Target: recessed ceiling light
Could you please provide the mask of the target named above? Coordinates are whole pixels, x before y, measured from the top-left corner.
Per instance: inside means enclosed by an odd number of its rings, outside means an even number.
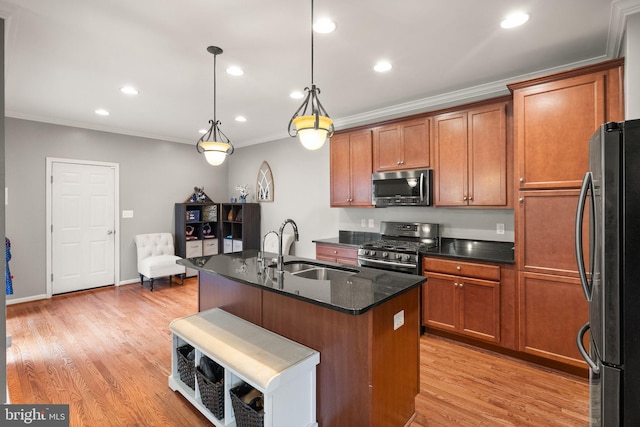
[[[328,18],[319,18],[313,25],[313,30],[318,33],[322,33],[324,34],[333,32],[336,28],[336,26],[335,22],[334,22]]]
[[[234,76],[240,76],[244,74],[244,72],[240,67],[236,66],[231,66],[226,69],[226,71],[227,73]]]
[[[501,27],[505,29],[515,28],[522,25],[528,21],[530,17],[529,13],[521,12],[516,12],[508,15],[501,23]]]
[[[120,90],[123,94],[132,95],[138,95],[139,93],[139,91],[135,88],[131,86],[125,86],[120,89]]]
[[[109,111],[108,111],[104,109],[97,109],[96,108],[95,113],[102,116],[106,116],[110,115]]]
[[[302,92],[298,91],[294,91],[290,93],[290,97],[294,99],[301,99],[305,96],[304,95]]]
[[[236,116],[235,119],[235,121],[240,122],[245,122],[247,121],[246,117],[242,116]]]
[[[374,66],[374,70],[378,72],[383,72],[388,71],[392,68],[392,64],[389,61],[383,60],[381,61],[380,61]]]
[[[207,130],[205,129],[201,129],[197,132],[200,134],[206,134],[207,132]]]

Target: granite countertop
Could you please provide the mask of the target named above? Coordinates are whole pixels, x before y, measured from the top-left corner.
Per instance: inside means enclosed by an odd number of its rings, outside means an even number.
[[[505,264],[515,264],[514,246],[514,242],[507,242],[487,241],[447,238],[441,238],[440,246],[431,251],[422,252],[422,255],[429,256],[434,256],[458,259],[471,260]]]
[[[234,281],[285,295],[352,315],[359,315],[425,282],[426,277],[363,267],[355,267],[293,256],[285,256],[285,262],[297,260],[311,264],[327,265],[353,271],[351,274],[329,280],[308,279],[288,272],[278,273],[273,267],[262,270],[257,267],[257,250],[248,250],[240,252],[184,259],[177,263],[203,272],[219,275]],[[265,253],[267,262],[278,255],[271,253]]]
[[[485,241],[468,239],[448,238],[441,238],[440,246],[431,250],[423,252],[422,255],[488,262],[504,264],[515,264],[514,246],[514,242]],[[378,233],[340,230],[338,237],[312,240],[314,243],[329,244],[334,245],[358,247],[366,241],[379,240],[382,236]]]

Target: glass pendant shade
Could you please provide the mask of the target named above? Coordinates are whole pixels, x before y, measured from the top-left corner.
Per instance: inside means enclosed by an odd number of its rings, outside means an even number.
[[[318,128],[315,127],[316,119],[315,115],[300,116],[293,119],[293,124],[296,128],[298,137],[304,147],[309,150],[316,150],[322,147],[326,140],[333,121],[329,117],[323,116],[318,116]]]
[[[232,146],[229,143],[212,141],[203,141],[199,143],[199,145],[203,151],[206,161],[213,166],[217,166],[222,164],[225,160]]]

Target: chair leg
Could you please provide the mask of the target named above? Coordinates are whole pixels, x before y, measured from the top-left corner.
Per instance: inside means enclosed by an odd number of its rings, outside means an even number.
[[[153,291],[153,289],[154,279],[152,278],[150,278],[150,290]]]
[[[140,282],[141,286],[143,286],[144,278],[144,277],[141,273],[140,276]]]
[[[181,284],[182,287],[184,284],[184,278],[185,274],[183,273],[184,274],[180,274]]]

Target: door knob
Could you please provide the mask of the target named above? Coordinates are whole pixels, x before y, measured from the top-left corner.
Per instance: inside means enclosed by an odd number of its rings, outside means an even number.
[[[115,233],[115,231],[113,230],[108,230],[107,233],[109,235],[111,235]]]

